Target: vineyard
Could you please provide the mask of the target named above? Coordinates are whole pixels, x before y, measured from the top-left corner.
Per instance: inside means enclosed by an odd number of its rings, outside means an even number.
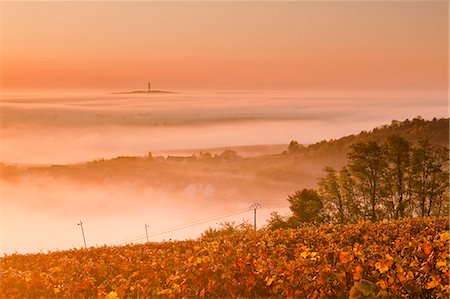
[[[151,243],[112,247],[103,247],[53,252],[45,254],[9,255],[0,259],[0,298],[81,297],[100,298],[191,297],[266,297],[326,298],[341,297],[361,298],[368,297],[396,297],[449,298],[449,247],[448,218],[429,219],[412,219],[388,222],[309,227],[292,230],[262,231],[244,234],[240,233],[214,238],[173,242]]]

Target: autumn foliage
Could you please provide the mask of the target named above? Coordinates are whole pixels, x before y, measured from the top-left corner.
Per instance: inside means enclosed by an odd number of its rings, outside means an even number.
[[[138,298],[158,296],[167,297],[293,297],[301,298],[340,297],[362,298],[367,297],[396,297],[449,298],[449,245],[448,220],[441,218],[435,219],[411,219],[387,222],[311,227],[289,230],[248,232],[209,239],[156,243],[53,252],[45,254],[9,255],[0,259],[0,298],[72,297],[108,298],[127,297]]]

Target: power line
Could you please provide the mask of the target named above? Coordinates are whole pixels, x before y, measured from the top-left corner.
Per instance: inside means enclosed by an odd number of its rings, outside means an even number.
[[[268,202],[264,203],[263,201],[264,208],[270,207],[273,206],[284,206],[288,207],[289,205],[289,203],[285,201],[283,202],[277,201],[279,202]]]
[[[201,224],[207,223],[212,221],[221,219],[226,218],[248,212],[248,209],[241,209],[226,214],[222,214],[214,216],[209,217],[189,223],[175,226],[171,227],[161,230],[149,235],[148,233],[143,235],[142,234],[134,237],[131,237],[114,242],[110,243],[110,245],[141,240],[155,236],[165,234],[167,233],[185,229],[189,227],[195,226]]]
[[[281,204],[279,205],[267,205],[269,206],[263,205],[265,206],[260,209],[263,209],[279,208],[287,208],[291,207],[289,205]]]
[[[151,237],[164,234],[171,232],[172,232],[185,229],[189,227],[195,226],[201,224],[207,223],[212,221],[221,219],[240,214],[249,211],[247,210],[246,210],[234,213],[223,216],[217,217],[210,217],[203,221],[198,221],[193,223],[181,225],[159,231],[150,235],[147,237]],[[118,243],[122,243],[126,241],[130,242],[135,241],[141,240],[145,238],[144,236],[140,237],[141,236],[134,238],[128,238],[128,239],[116,242],[114,244]]]
[[[172,230],[180,228],[185,228],[183,227],[190,226],[200,224],[208,222],[222,218],[224,218],[247,211],[246,209],[240,209],[242,210],[238,210],[224,214],[220,214],[215,216],[211,216],[206,218],[194,221],[189,223],[177,225],[177,226],[170,227],[157,232],[158,233],[163,232],[167,230]]]
[[[231,215],[227,214],[219,214],[221,215],[212,216],[192,222],[171,227],[162,230],[157,232],[159,234],[166,231],[167,230],[172,230],[180,228],[184,228],[184,226],[194,224],[199,224],[203,223],[203,221],[209,222],[210,221],[217,220],[216,218],[221,217],[227,217]],[[127,238],[114,242],[110,243],[110,244],[114,244],[121,243],[128,241],[132,241],[142,239],[148,235],[146,234],[142,234]],[[247,211],[246,209],[242,209],[229,213],[233,213],[241,211]],[[207,221],[209,218],[211,220]],[[200,221],[201,223],[197,223]]]
[[[194,226],[201,224],[207,223],[212,221],[230,217],[231,216],[238,215],[243,213],[248,212],[248,210],[244,210],[236,213],[230,214],[228,216],[220,217],[213,219],[204,221],[189,225],[187,225],[181,228],[169,230],[164,231],[152,234],[153,235],[149,235],[149,237],[155,236],[179,230]]]
[[[137,239],[142,238],[142,236],[146,236],[145,234],[141,234],[136,236],[126,238],[121,240],[109,243],[108,244],[112,245],[125,242],[127,241],[131,241]]]

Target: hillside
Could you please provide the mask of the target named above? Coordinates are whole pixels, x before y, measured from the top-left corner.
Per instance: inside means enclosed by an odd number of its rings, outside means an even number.
[[[449,119],[434,119],[430,121],[418,117],[411,120],[406,120],[401,122],[393,120],[390,125],[382,125],[368,132],[364,131],[356,135],[346,136],[336,140],[322,141],[308,146],[303,152],[306,156],[320,157],[321,159],[325,157],[329,158],[334,157],[338,159],[344,158],[351,145],[358,142],[365,142],[371,140],[382,143],[391,135],[399,135],[412,143],[416,143],[422,139],[429,139],[430,143],[448,147],[449,141]]]
[[[448,146],[449,142],[449,118],[427,120],[417,117],[412,120],[398,121],[394,120],[389,124],[382,125],[370,131],[363,131],[358,134],[354,134],[337,139],[325,140],[309,145],[304,145],[304,150],[301,152],[309,156],[334,156],[343,160],[351,145],[358,142],[365,142],[369,140],[374,140],[382,144],[390,135],[398,135],[413,143],[415,143],[422,139],[427,139],[433,144],[444,146]],[[161,155],[165,154],[181,156],[187,156],[201,152],[206,152],[218,155],[228,149],[234,151],[243,157],[252,157],[272,155],[277,155],[287,149],[288,144],[278,144],[274,145],[262,145],[240,146],[202,149],[189,149],[173,151],[156,152]]]
[[[413,219],[390,222],[312,227],[270,232],[262,231],[227,235],[215,238],[174,242],[152,243],[114,247],[102,247],[54,252],[43,254],[11,255],[0,258],[0,297],[7,298],[69,297],[142,298],[158,296],[163,297],[238,297],[261,298],[284,297],[319,298],[407,297],[434,298],[449,298],[448,271],[448,253],[449,239],[447,218],[435,219]]]

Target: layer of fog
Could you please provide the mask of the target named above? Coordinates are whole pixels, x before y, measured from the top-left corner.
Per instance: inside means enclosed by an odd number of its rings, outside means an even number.
[[[156,241],[192,238],[199,237],[202,232],[209,227],[219,227],[219,223],[229,221],[253,223],[253,212],[247,209],[254,202],[261,201],[261,197],[256,195],[244,198],[236,195],[236,188],[229,188],[227,200],[216,200],[214,184],[203,185],[196,183],[189,184],[180,192],[171,192],[133,182],[99,184],[82,182],[59,177],[53,178],[45,175],[37,176],[22,176],[18,181],[0,180],[0,253],[26,253],[60,249],[81,248],[83,243],[80,227],[76,224],[82,219],[88,246],[103,245],[121,245],[133,242],[144,242],[146,237],[144,224],[149,225],[148,232],[150,241]],[[264,225],[272,211],[288,211],[285,196],[274,196],[276,201],[269,202],[263,199],[263,209],[258,210],[258,226]],[[202,223],[182,228],[187,224],[193,224],[198,222]]]
[[[22,97],[18,95],[3,97],[0,106],[0,163],[59,164],[84,162],[96,159],[133,155],[145,156],[149,151],[160,154],[181,151],[187,154],[193,149],[261,144],[285,144],[294,139],[304,143],[311,143],[324,139],[336,138],[387,123],[394,119],[402,120],[420,115],[425,118],[447,117],[447,99],[439,97],[432,98],[378,97],[306,97],[293,93],[237,93],[233,94],[205,93],[199,94],[184,94],[127,96],[121,95],[39,95]],[[139,242],[145,240],[144,223],[150,224],[149,235],[171,227],[190,223],[217,215],[227,215],[240,210],[244,212],[228,218],[216,219],[204,224],[151,237],[150,240],[195,238],[209,226],[225,220],[253,221],[252,211],[245,211],[252,202],[263,202],[263,209],[258,211],[258,225],[264,224],[271,211],[278,210],[286,212],[286,196],[305,185],[280,182],[273,181],[273,187],[264,181],[235,177],[231,180],[225,172],[222,180],[229,183],[222,186],[208,181],[184,180],[179,189],[173,190],[153,184],[144,184],[145,178],[132,177],[122,180],[91,181],[87,179],[48,175],[43,173],[24,174],[14,179],[0,179],[0,252],[31,252],[82,247],[81,228],[76,225],[79,220],[83,220],[88,245],[109,244],[135,236]],[[178,170],[173,179],[198,175],[181,166],[175,165]]]
[[[144,155],[149,151],[161,153],[177,150],[262,144],[285,144],[294,139],[304,144],[360,132],[388,122],[394,119],[402,120],[420,115],[425,118],[446,117],[447,100],[439,97],[434,98],[370,97],[306,97],[293,93],[243,93],[231,94],[209,93],[182,93],[163,95],[73,95],[22,97],[17,96],[3,97],[0,106],[0,139],[0,162],[42,164],[58,164],[73,163],[125,155]]]

